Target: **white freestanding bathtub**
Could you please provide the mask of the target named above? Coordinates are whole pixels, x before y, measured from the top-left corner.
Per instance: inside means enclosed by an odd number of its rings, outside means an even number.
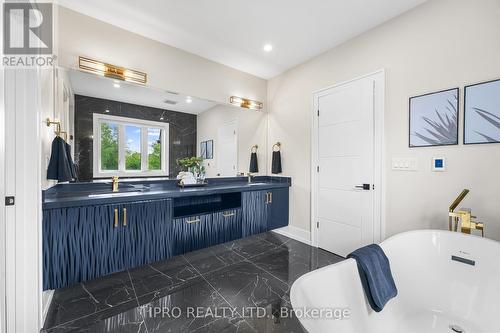
[[[351,259],[311,272],[299,278],[291,287],[291,303],[300,321],[309,333],[410,333],[435,332],[496,333],[500,332],[500,242],[454,232],[426,230],[403,233],[389,238],[381,244],[390,261],[392,273],[398,290],[398,296],[392,299],[381,312],[377,313],[372,310],[365,298],[355,261]],[[347,309],[348,316],[341,319],[331,319],[320,315],[312,316],[306,312],[312,309]]]

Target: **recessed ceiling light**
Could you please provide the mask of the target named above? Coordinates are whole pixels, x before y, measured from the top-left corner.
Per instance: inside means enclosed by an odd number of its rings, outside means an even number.
[[[273,50],[273,46],[270,44],[265,44],[263,48],[264,51],[267,52],[271,52]]]
[[[118,88],[120,88],[120,84],[116,83],[115,84],[114,82],[113,87]]]
[[[164,120],[164,117],[160,117],[160,120]]]
[[[186,103],[191,103],[192,101],[192,97],[188,96],[186,98]]]

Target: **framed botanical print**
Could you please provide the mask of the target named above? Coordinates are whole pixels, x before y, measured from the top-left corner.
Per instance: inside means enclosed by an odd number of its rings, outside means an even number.
[[[496,143],[500,142],[500,80],[495,80],[467,86],[465,88],[464,117],[464,144],[475,144]]]
[[[435,146],[454,145],[458,145],[459,93],[459,87],[447,90],[441,91],[413,97],[409,98],[409,148]]]

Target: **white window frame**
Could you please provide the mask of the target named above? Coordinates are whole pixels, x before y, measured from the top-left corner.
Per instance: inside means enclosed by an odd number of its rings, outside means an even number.
[[[93,178],[104,178],[113,176],[128,177],[169,176],[168,164],[169,150],[169,124],[161,122],[143,120],[139,119],[102,114],[94,113],[93,116]],[[101,138],[101,128],[100,123],[104,121],[118,124],[118,145],[119,149],[118,156],[118,170],[101,170],[100,156]],[[141,171],[131,170],[125,170],[125,148],[120,148],[125,146],[125,125],[141,127]],[[161,140],[162,151],[161,160],[161,170],[147,170],[148,164],[148,145],[147,128],[158,128],[164,131]]]

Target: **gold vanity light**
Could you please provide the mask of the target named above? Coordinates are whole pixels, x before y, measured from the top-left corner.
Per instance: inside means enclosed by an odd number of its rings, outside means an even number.
[[[99,75],[119,80],[132,82],[134,83],[145,84],[147,80],[147,74],[142,72],[121,67],[105,63],[92,59],[81,56],[79,56],[78,66],[80,70]]]
[[[230,103],[237,106],[249,109],[256,110],[261,110],[263,107],[263,103],[258,101],[248,99],[236,96],[231,96],[230,99]]]

